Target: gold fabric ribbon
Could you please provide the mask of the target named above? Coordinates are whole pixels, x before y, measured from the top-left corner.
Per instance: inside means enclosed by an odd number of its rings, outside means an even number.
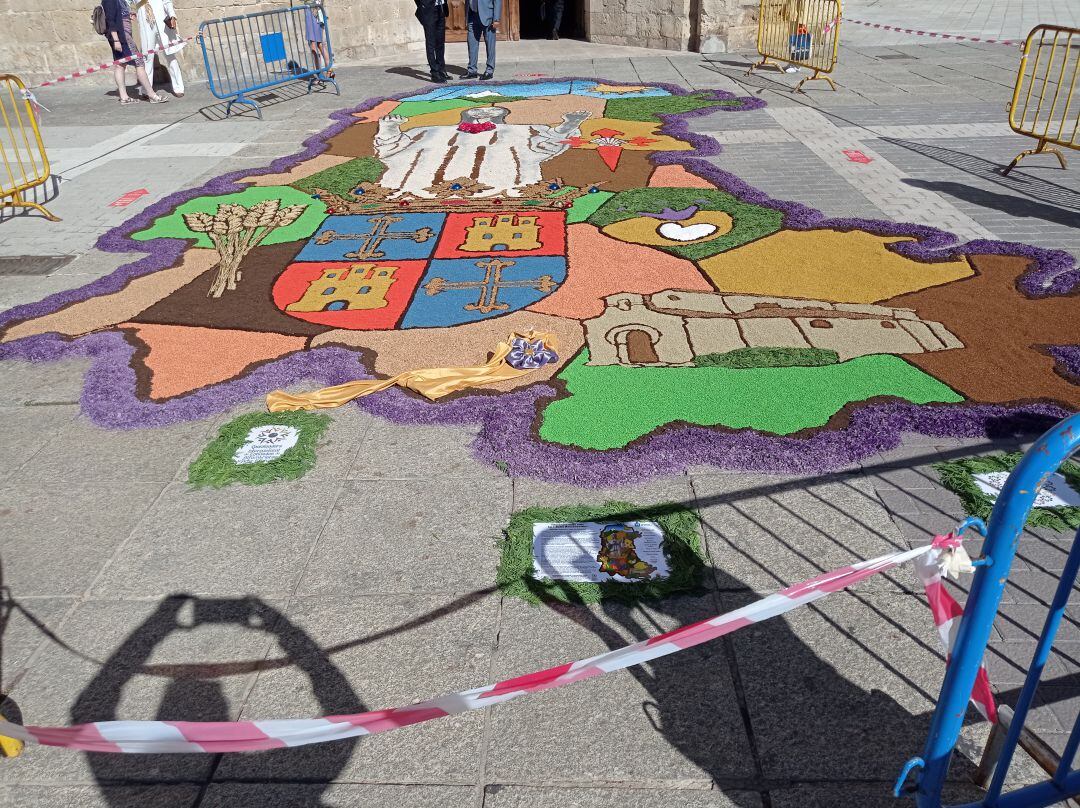
[[[523,339],[532,345],[539,339],[547,349],[556,350],[555,337],[550,333],[529,331],[526,335],[513,334],[497,345],[492,356],[484,365],[473,367],[432,368],[407,371],[387,379],[359,380],[321,389],[308,394],[294,395],[278,390],[267,395],[267,407],[270,412],[319,409],[339,407],[354,399],[375,393],[396,385],[415,391],[433,401],[460,390],[518,378],[537,368],[516,369],[505,360],[512,350],[514,339]]]

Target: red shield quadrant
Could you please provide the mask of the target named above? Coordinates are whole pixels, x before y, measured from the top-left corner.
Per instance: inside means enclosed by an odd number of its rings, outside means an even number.
[[[303,320],[333,327],[354,330],[388,330],[396,328],[410,301],[427,264],[426,260],[392,261],[299,262],[289,265],[276,281],[272,291],[273,303],[286,314]]]

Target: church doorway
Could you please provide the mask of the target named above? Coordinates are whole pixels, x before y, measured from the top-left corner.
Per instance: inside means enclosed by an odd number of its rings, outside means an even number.
[[[532,5],[539,0],[503,0],[503,11],[498,41],[520,40],[521,36],[522,9]],[[448,0],[449,8],[449,15],[446,22],[446,42],[463,42],[467,40],[466,16],[466,6],[467,0]]]
[[[660,363],[655,344],[655,338],[653,334],[643,329],[637,328],[623,331],[616,336],[616,343],[620,361],[625,364],[640,365]]]
[[[559,18],[558,34],[560,38],[585,39],[585,0],[529,0],[520,0],[521,39],[548,39],[556,17]]]

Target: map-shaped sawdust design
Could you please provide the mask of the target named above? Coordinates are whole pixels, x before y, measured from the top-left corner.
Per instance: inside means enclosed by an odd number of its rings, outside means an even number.
[[[398,389],[377,394],[360,405],[399,422],[480,424],[476,453],[517,472],[597,484],[680,470],[700,461],[735,468],[802,470],[834,467],[888,446],[904,431],[975,435],[1017,411],[1055,417],[1080,406],[1078,273],[1066,254],[1021,245],[983,242],[967,245],[930,228],[827,218],[802,206],[770,199],[701,159],[721,152],[711,138],[689,132],[687,117],[709,113],[721,121],[764,102],[717,92],[572,79],[445,88],[370,103],[334,115],[337,122],[300,153],[261,173],[227,175],[158,203],[99,240],[100,249],[147,252],[147,257],[90,286],[0,314],[0,358],[54,359],[78,354],[94,358],[83,401],[86,414],[107,426],[138,427],[203,417],[283,386],[316,386],[428,367],[478,365],[509,332],[546,331],[557,337],[560,361],[481,391],[430,404]]]

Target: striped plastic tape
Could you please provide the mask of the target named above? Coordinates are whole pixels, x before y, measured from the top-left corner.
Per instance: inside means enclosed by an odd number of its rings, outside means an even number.
[[[744,607],[605,653],[488,685],[390,709],[312,719],[287,719],[227,722],[145,721],[106,721],[63,727],[3,725],[4,734],[26,742],[93,752],[116,753],[216,753],[264,750],[305,745],[380,733],[439,718],[508,702],[524,695],[548,690],[669,656],[733,632],[745,626],[781,615],[851,586],[867,578],[919,558],[933,579],[941,555],[949,550],[938,539],[932,545],[888,554],[827,572],[777,592]],[[958,606],[949,606],[945,600],[952,601],[937,575],[933,611],[939,630],[943,628],[937,617],[954,622]],[[942,638],[952,636],[946,626]]]

